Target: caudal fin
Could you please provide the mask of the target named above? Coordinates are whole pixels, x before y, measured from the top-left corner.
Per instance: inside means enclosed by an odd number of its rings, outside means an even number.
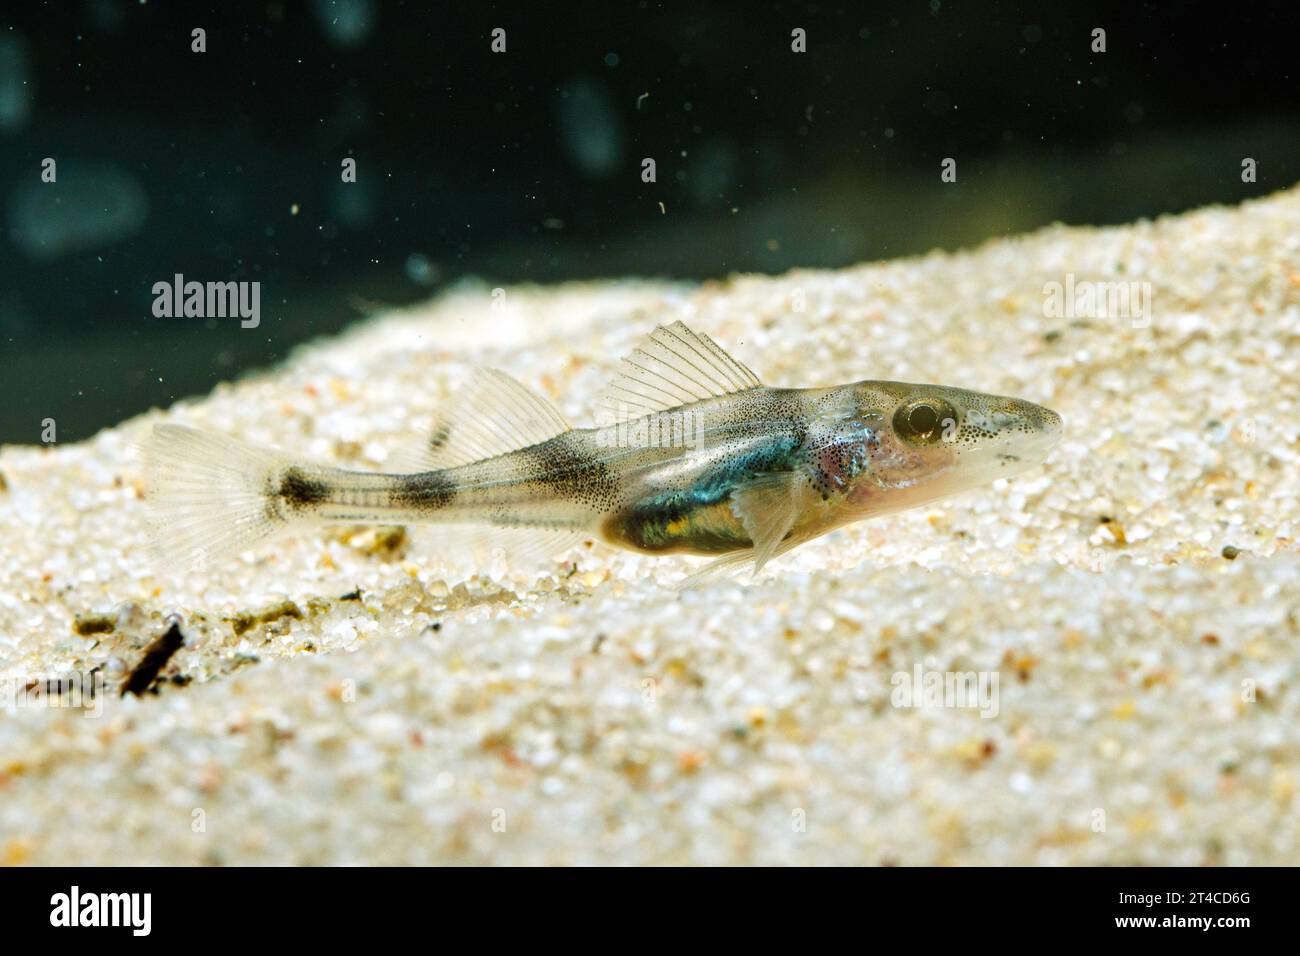
[[[287,529],[288,524],[268,500],[268,489],[274,487],[274,477],[286,462],[280,455],[228,438],[177,425],[157,425],[142,447],[147,483],[146,502],[154,546],[162,561],[197,569],[244,550]]]

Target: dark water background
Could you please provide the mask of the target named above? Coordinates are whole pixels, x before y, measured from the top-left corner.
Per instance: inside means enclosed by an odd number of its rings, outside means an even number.
[[[495,283],[636,275],[694,278],[824,267],[965,245],[1055,222],[1108,224],[1263,195],[1300,181],[1300,78],[1296,15],[1288,3],[711,3],[425,3],[364,0],[191,3],[85,0],[56,3],[4,1],[0,8],[0,442],[38,443],[46,417],[66,442],[282,358],[297,343],[341,329],[373,304],[415,302],[470,275]],[[241,330],[237,319],[154,318],[152,286],[178,273],[192,280],[261,282],[261,327]],[[942,158],[958,160],[958,182],[940,183]],[[42,158],[57,159],[58,182],[40,183]],[[341,183],[341,159],[356,158],[358,182]],[[1242,183],[1242,158],[1258,160],[1258,182]],[[506,29],[507,53],[490,52],[492,28]],[[1090,51],[1092,28],[1106,28],[1107,53]],[[656,159],[657,183],[641,182],[641,158]],[[807,53],[791,52],[792,28],[807,30]],[[191,52],[193,28],[206,29],[207,53]]]

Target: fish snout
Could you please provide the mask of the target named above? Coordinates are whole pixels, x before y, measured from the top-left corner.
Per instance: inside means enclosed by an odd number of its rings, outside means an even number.
[[[1007,458],[1021,459],[1026,462],[1040,462],[1060,439],[1064,430],[1063,420],[1059,414],[1050,409],[1022,399],[999,397],[987,403],[986,409],[972,409],[968,415],[969,424],[985,439],[989,450]]]

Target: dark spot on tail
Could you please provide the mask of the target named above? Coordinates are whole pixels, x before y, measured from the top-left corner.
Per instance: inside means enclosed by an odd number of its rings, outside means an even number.
[[[429,448],[434,451],[438,451],[447,443],[450,438],[450,426],[444,423],[438,426],[432,434],[429,440]]]
[[[393,493],[393,503],[415,510],[433,511],[440,510],[448,506],[456,496],[455,484],[439,472],[430,472],[404,477],[399,486]]]
[[[329,496],[329,487],[326,482],[310,477],[297,467],[291,467],[285,471],[280,481],[276,494],[292,511],[302,510],[327,500]]]
[[[588,505],[597,510],[609,509],[617,499],[618,489],[617,477],[602,460],[587,449],[569,432],[520,451],[537,477],[535,481],[548,487],[556,495],[569,501]]]

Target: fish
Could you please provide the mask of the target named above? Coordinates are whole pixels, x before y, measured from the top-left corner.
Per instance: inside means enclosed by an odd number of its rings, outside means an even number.
[[[594,427],[574,428],[551,401],[497,369],[477,369],[412,451],[410,468],[401,473],[358,471],[300,461],[284,453],[176,424],[156,425],[144,445],[146,498],[155,539],[166,558],[203,566],[255,548],[269,539],[329,524],[426,524],[466,528],[513,556],[559,554],[585,538],[649,556],[694,555],[714,558],[699,575],[749,568],[755,575],[775,558],[845,525],[923,505],[1037,466],[1045,460],[1065,428],[1058,413],[1026,400],[940,385],[868,380],[830,387],[771,387],[706,335],[676,322],[654,328],[622,362],[620,372],[604,393],[600,419]]]

